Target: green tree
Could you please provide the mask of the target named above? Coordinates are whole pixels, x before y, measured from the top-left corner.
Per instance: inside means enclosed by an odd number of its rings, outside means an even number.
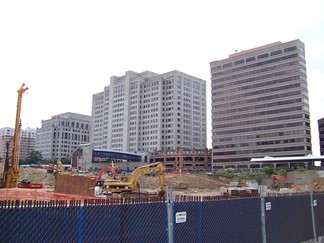
[[[26,156],[25,163],[28,164],[36,164],[41,161],[43,161],[43,157],[41,153],[41,152],[34,150],[33,149],[27,157]]]

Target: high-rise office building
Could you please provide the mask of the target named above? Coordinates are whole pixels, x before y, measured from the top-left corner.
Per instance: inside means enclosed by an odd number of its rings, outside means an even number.
[[[29,128],[23,129],[22,128],[20,132],[19,147],[19,159],[23,159],[22,160],[26,159],[29,155],[31,151],[35,149],[36,129],[27,127]],[[14,128],[6,127],[0,129],[0,157],[5,159],[7,151],[7,147],[6,145],[8,141],[10,143],[9,150],[9,155],[12,151],[12,142],[11,142],[14,135]]]
[[[138,73],[131,71],[127,71],[125,75],[120,77],[113,76],[110,80],[110,85],[105,87],[103,92],[93,95],[92,116],[92,138],[91,140],[97,149],[107,149],[131,152],[147,152],[175,149],[179,147],[188,148],[202,149],[206,148],[206,81],[200,79],[178,71],[172,71],[161,75],[149,71]]]
[[[251,158],[256,158],[268,156],[304,156],[312,153],[311,142],[307,80],[304,44],[299,39],[285,43],[279,42],[232,54],[228,58],[210,63],[212,87],[212,144],[213,148],[212,159],[214,168],[231,164],[237,166],[248,165]]]
[[[324,118],[322,118],[318,120],[319,137],[320,153],[323,157],[324,155]]]
[[[79,145],[89,143],[90,138],[91,120],[91,116],[84,115],[75,113],[68,112],[54,116],[52,116],[51,119],[42,121],[42,127],[36,130],[36,146],[35,150],[41,152],[44,159],[49,160],[55,161],[57,159],[69,159],[73,151],[76,150]]]

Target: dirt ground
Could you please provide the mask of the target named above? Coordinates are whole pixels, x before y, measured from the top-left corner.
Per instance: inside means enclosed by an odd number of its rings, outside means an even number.
[[[172,191],[173,195],[213,196],[217,195],[221,195],[220,188],[223,187],[229,187],[231,181],[237,181],[244,186],[246,186],[245,182],[224,177],[210,176],[202,174],[165,174],[165,181],[167,186],[172,186]],[[55,183],[53,174],[48,174],[46,169],[30,168],[22,168],[19,172],[20,180],[26,180],[32,183],[41,183],[44,185],[44,189],[37,189],[41,196],[37,195],[30,190],[17,188],[8,190],[2,189],[0,191],[0,199],[6,197],[13,198],[18,197],[23,195],[28,198],[40,200],[40,197],[43,197],[47,199],[51,197],[51,192],[53,195],[54,187],[54,183]],[[157,176],[153,176],[141,175],[139,178],[139,183],[141,191],[146,192],[157,192],[159,189],[159,182]]]
[[[315,193],[316,192],[324,192],[324,178],[319,178],[315,180],[312,183],[312,187]]]
[[[231,181],[238,181],[238,180],[227,178],[226,177],[210,176],[203,174],[165,174],[166,185],[172,187],[172,191],[174,195],[181,195],[204,196],[212,196],[221,195],[220,188],[223,187],[229,187]],[[139,179],[140,188],[144,191],[149,191],[153,189],[157,191],[159,187],[158,181],[158,177],[148,176],[141,176]],[[246,186],[244,181],[238,182]]]

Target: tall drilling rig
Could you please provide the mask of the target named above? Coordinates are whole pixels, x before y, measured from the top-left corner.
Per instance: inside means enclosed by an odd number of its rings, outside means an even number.
[[[7,153],[5,162],[3,178],[3,181],[1,186],[5,188],[12,188],[17,186],[17,184],[19,177],[19,168],[18,170],[19,164],[19,153],[20,131],[21,126],[20,119],[21,108],[22,100],[22,96],[25,91],[28,90],[28,87],[24,88],[25,84],[23,83],[19,90],[17,91],[18,93],[17,108],[15,126],[14,135],[11,142],[12,142],[12,151],[9,157]],[[7,146],[7,150],[9,150],[9,146]]]

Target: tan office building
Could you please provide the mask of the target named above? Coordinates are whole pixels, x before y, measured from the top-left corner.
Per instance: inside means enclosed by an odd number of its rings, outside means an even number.
[[[250,159],[268,156],[303,156],[311,154],[311,143],[309,109],[305,54],[304,44],[299,39],[285,43],[279,42],[240,52],[236,52],[223,60],[211,62],[212,100],[212,157],[213,169],[227,166],[250,167]]]
[[[42,153],[43,158],[46,160],[56,161],[58,159],[64,160],[65,159],[69,159],[73,152],[77,149],[80,144],[85,144],[89,143],[90,136],[91,122],[91,116],[75,113],[67,112],[62,114],[56,115],[47,120],[42,120],[42,124],[41,128],[37,128],[36,133],[36,150]]]

